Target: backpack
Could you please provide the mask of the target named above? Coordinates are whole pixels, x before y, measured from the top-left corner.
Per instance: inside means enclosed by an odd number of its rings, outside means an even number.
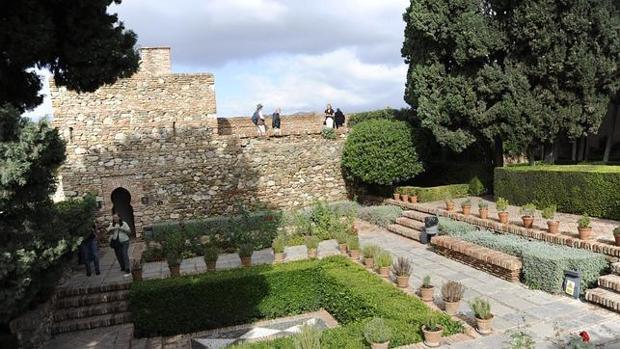
[[[258,115],[258,111],[256,111],[252,116],[251,120],[254,125],[257,125],[258,124],[258,120],[259,116]]]

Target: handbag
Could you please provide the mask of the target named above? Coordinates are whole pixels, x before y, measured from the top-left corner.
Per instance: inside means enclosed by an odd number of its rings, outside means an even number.
[[[110,246],[112,249],[116,249],[120,247],[121,244],[119,240],[119,236],[117,234],[117,238],[113,239],[110,240]]]

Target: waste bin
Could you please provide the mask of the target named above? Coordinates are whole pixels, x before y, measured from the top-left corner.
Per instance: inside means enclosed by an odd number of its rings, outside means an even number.
[[[565,293],[576,299],[578,299],[580,295],[580,291],[581,279],[580,273],[577,271],[568,270],[564,272],[564,276],[565,275],[562,287]]]
[[[437,235],[438,231],[438,219],[435,215],[430,217],[425,217],[424,222],[425,227],[423,232],[420,235],[420,242],[423,244],[429,244],[433,236]]]

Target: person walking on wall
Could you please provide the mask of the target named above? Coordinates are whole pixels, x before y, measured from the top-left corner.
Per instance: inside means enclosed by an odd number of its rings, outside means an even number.
[[[100,276],[100,269],[98,252],[97,239],[97,228],[94,222],[88,236],[84,238],[79,248],[80,257],[85,265],[86,267],[87,276],[91,276],[91,262],[94,264],[95,274]]]
[[[334,128],[334,111],[331,105],[332,104],[327,104],[327,106],[324,112],[325,114],[325,119],[324,124],[326,128]]]
[[[340,108],[337,108],[335,114],[335,125],[338,130],[339,127],[343,127],[345,122],[345,116],[343,112],[342,112]]]
[[[264,116],[262,112],[262,108],[263,108],[262,104],[258,104],[254,113],[252,117],[252,121],[257,127],[257,131],[259,136],[266,136],[265,120]]]
[[[280,136],[281,134],[280,128],[281,126],[281,121],[280,117],[281,109],[277,108],[272,115],[272,126],[274,134],[275,135]]]
[[[112,234],[109,236],[110,246],[114,249],[116,257],[122,271],[128,276],[130,271],[128,254],[129,246],[129,234],[131,230],[128,224],[122,220],[118,214],[113,216],[113,222],[108,226],[107,231]]]

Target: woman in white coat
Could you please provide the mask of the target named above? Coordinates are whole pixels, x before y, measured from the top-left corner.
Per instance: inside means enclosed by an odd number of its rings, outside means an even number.
[[[120,266],[121,270],[128,274],[130,271],[128,251],[129,249],[129,235],[131,230],[128,224],[122,220],[118,214],[113,216],[113,222],[108,226],[107,231],[111,235],[109,236],[110,246],[114,249],[117,260]]]

